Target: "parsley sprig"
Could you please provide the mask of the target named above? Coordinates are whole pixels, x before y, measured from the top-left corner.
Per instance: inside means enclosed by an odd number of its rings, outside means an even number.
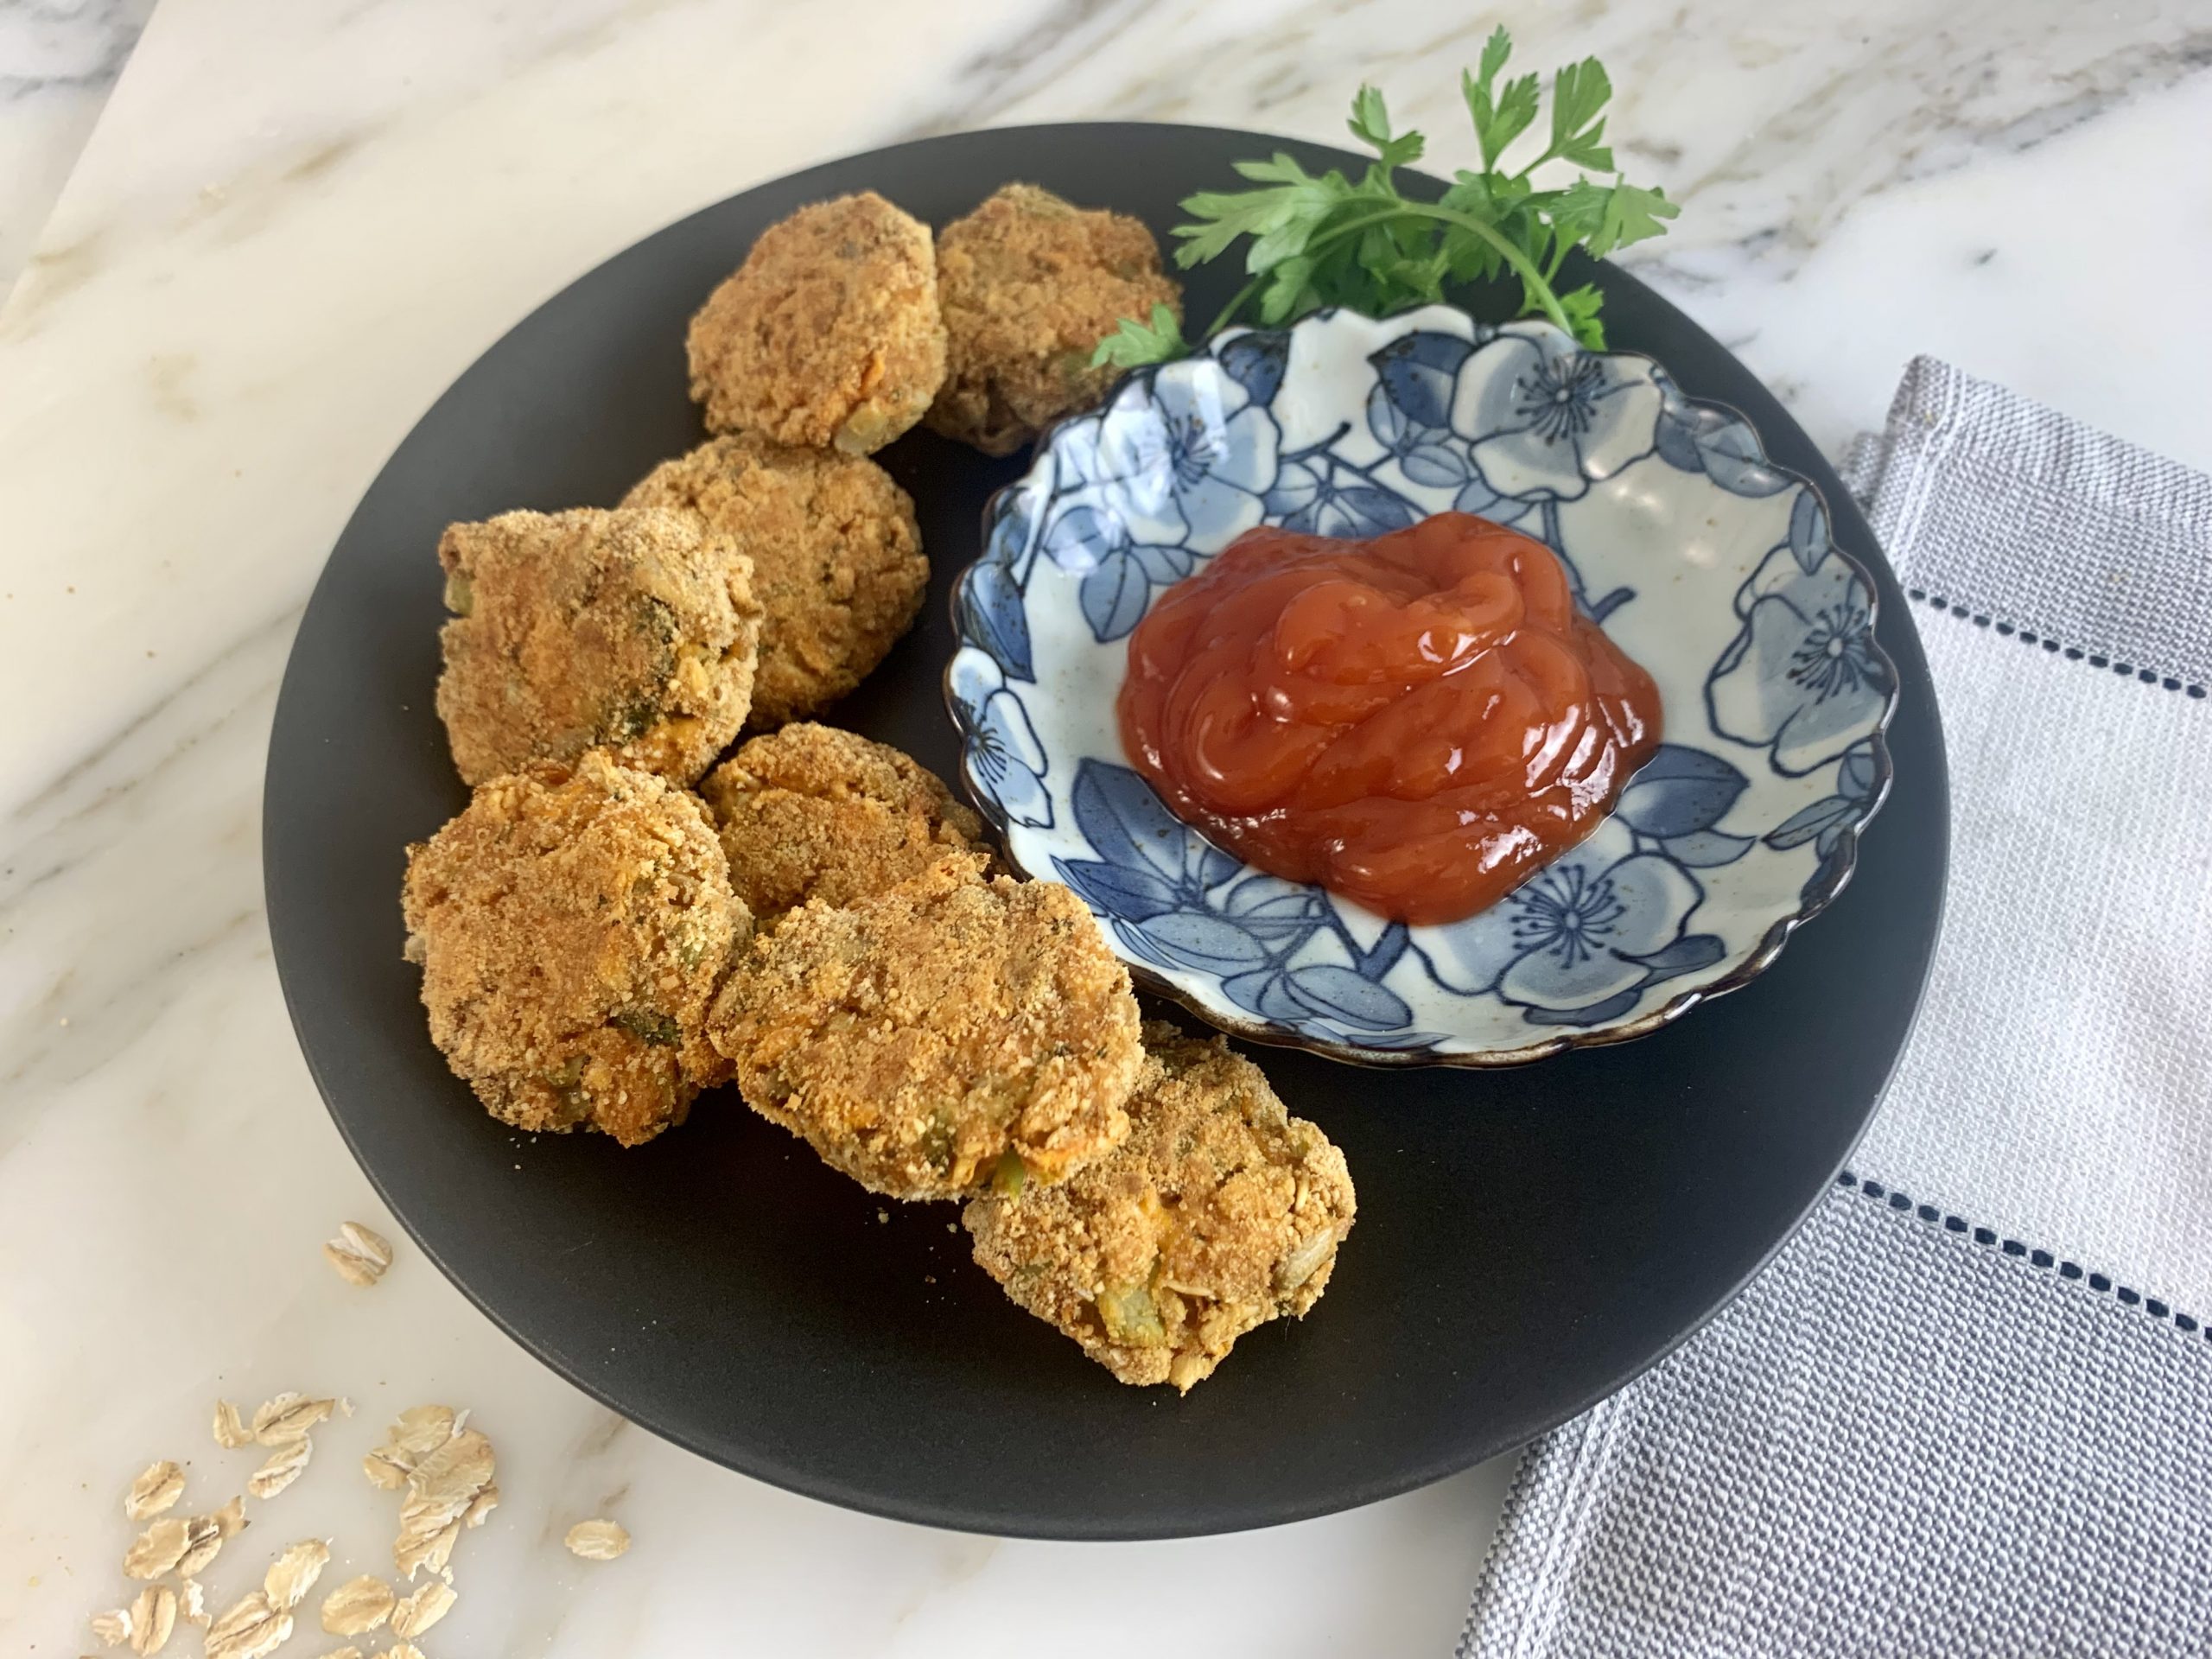
[[[1543,315],[1593,350],[1605,347],[1600,291],[1590,283],[1560,293],[1554,285],[1568,250],[1580,245],[1594,257],[1663,232],[1680,209],[1658,189],[1631,185],[1617,171],[1604,135],[1611,82],[1595,57],[1560,68],[1553,78],[1549,137],[1538,156],[1510,173],[1501,165],[1505,152],[1536,123],[1542,104],[1535,73],[1500,80],[1512,47],[1503,27],[1487,40],[1476,72],[1463,72],[1462,89],[1483,163],[1479,171],[1462,168],[1438,202],[1410,200],[1398,192],[1393,174],[1422,156],[1427,142],[1418,131],[1394,132],[1382,92],[1363,85],[1353,101],[1349,130],[1377,156],[1356,181],[1333,168],[1316,177],[1287,154],[1236,164],[1236,172],[1257,188],[1193,194],[1180,204],[1192,220],[1174,227],[1176,263],[1186,270],[1217,258],[1243,240],[1248,280],[1199,337],[1203,339],[1250,313],[1262,326],[1280,326],[1325,306],[1344,306],[1374,316],[1442,299],[1445,284],[1517,277],[1523,316]],[[1128,318],[1096,347],[1093,364],[1128,366],[1167,360],[1192,349],[1166,307],[1155,305],[1147,321]],[[1611,184],[1582,173],[1563,188],[1539,188],[1531,175],[1556,162],[1614,175]]]

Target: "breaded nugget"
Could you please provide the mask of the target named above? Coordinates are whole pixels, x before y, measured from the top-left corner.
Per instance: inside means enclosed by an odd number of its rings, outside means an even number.
[[[741,435],[717,439],[655,468],[626,496],[624,505],[676,508],[698,513],[713,531],[728,533],[752,563],[753,591],[765,610],[749,724],[764,730],[814,714],[849,691],[876,667],[918,615],[930,577],[911,499],[877,464],[862,457],[788,448]]]
[[[870,454],[912,428],[926,410],[945,374],[945,334],[938,306],[934,251],[928,228],[873,192],[805,207],[762,233],[740,270],[717,287],[690,323],[688,338],[692,392],[713,431],[751,431],[779,442]]]
[[[734,1062],[745,1100],[765,1116],[805,1139],[826,1161],[875,1191],[901,1198],[951,1198],[974,1188],[1004,1166],[1041,1183],[1058,1179],[1119,1141],[1128,1128],[1123,1108],[1141,1063],[1138,1013],[1125,971],[1079,899],[1058,885],[981,880],[982,858],[951,855],[912,880],[842,910],[816,902],[789,912],[741,961],[708,1021],[711,1041]]]
[[[1215,1040],[1192,1040],[1162,1021],[1146,1027],[1147,1071],[1128,1107],[1132,1128],[1124,1144],[1058,1186],[1001,1190],[970,1201],[963,1214],[978,1262],[1020,1306],[1062,1330],[1123,1382],[1190,1388],[1211,1372],[1240,1335],[1275,1317],[1301,1317],[1321,1295],[1332,1274],[1338,1244],[1353,1224],[1356,1198],[1343,1155],[1313,1124],[1289,1116],[1259,1068]]]
[[[1009,184],[942,232],[938,240],[938,294],[948,338],[948,373],[926,419],[930,429],[996,456],[1009,454],[1052,420],[1098,402],[1119,370],[1090,365],[1096,347],[1124,316],[1147,320],[1155,303],[1182,315],[1181,286],[1161,270],[1159,249],[1148,228],[1134,218],[1103,210],[1081,210],[1035,185]]]
[[[444,665],[435,696],[463,779],[475,785],[539,761],[570,762],[589,747],[608,747],[617,760],[690,785],[740,732],[750,706],[761,613],[751,590],[751,565],[728,537],[692,514],[656,509],[510,513],[447,529],[438,548],[451,617],[441,633]]]
[[[480,785],[467,809],[428,842],[410,847],[403,897],[408,958],[421,966],[432,1039],[497,1119],[532,1132],[595,1128],[632,1147],[681,1121],[699,1090],[727,1078],[729,1067],[704,1039],[704,1016],[734,957],[751,937],[751,917],[731,891],[722,855],[698,801],[660,777],[619,765],[594,749],[569,770],[551,766]]]
[[[842,907],[923,873],[948,853],[980,851],[983,827],[976,814],[957,803],[938,779],[900,751],[837,728],[803,721],[751,740],[701,785],[729,862],[734,887],[763,925],[810,899]]]

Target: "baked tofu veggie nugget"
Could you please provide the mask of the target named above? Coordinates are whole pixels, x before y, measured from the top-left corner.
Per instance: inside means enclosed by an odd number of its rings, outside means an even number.
[[[597,1128],[632,1147],[680,1122],[699,1090],[726,1079],[729,1068],[704,1038],[703,1019],[732,960],[752,935],[750,914],[731,892],[722,855],[697,801],[658,777],[619,765],[594,750],[569,770],[550,766],[480,785],[467,807],[427,842],[410,847],[403,896],[407,958],[423,968],[423,995],[434,1041],[495,1117],[527,1131]]]
[[[947,854],[982,851],[983,828],[976,814],[955,800],[939,779],[896,748],[826,726],[803,721],[750,741],[701,785],[730,864],[733,886],[763,925],[810,899],[845,906],[921,874]]]
[[[688,339],[691,391],[714,432],[747,431],[779,442],[868,454],[918,423],[944,378],[946,338],[938,308],[933,245],[928,228],[874,193],[865,192],[802,208],[763,232],[740,269],[715,289],[690,324]]]
[[[1124,1105],[1141,1065],[1138,1012],[1126,970],[1109,950],[1081,899],[1058,885],[981,880],[982,857],[952,855],[909,881],[842,909],[816,902],[787,913],[743,958],[709,1019],[711,1041],[734,1062],[743,1096],[759,1113],[805,1139],[827,1162],[876,1192],[906,1200],[960,1197],[990,1179],[1055,1181],[1109,1149],[1128,1132]]]
[[[857,686],[914,622],[930,578],[911,498],[876,463],[864,458],[781,446],[747,435],[720,438],[657,467],[630,491],[624,505],[676,508],[699,515],[712,532],[728,534],[752,563],[753,591],[765,610],[749,725],[763,730],[815,714]]]
[[[1162,271],[1155,238],[1139,219],[1104,210],[1083,210],[1033,185],[1010,184],[942,232],[938,240],[938,292],[948,338],[948,376],[927,416],[930,429],[996,456],[1010,454],[1052,421],[1096,403],[1121,370],[1091,365],[1095,348],[1123,316],[1147,317],[1160,303],[1180,319],[1181,288]]]
[[[1128,1107],[1132,1129],[1122,1145],[1059,1185],[997,1192],[970,1202],[963,1214],[977,1261],[1021,1307],[1061,1329],[1124,1383],[1173,1383],[1184,1392],[1211,1372],[1241,1334],[1275,1317],[1301,1317],[1322,1294],[1355,1213],[1355,1192],[1341,1152],[1312,1123],[1290,1116],[1259,1069],[1217,1039],[1195,1041],[1164,1022],[1147,1026],[1147,1069]]]
[[[448,528],[438,547],[450,618],[441,634],[444,666],[435,696],[458,771],[473,785],[540,761],[571,762],[589,747],[607,747],[617,760],[690,785],[740,732],[750,707],[761,614],[751,588],[751,566],[729,537],[691,514],[663,510],[580,510],[550,515],[523,511]]]

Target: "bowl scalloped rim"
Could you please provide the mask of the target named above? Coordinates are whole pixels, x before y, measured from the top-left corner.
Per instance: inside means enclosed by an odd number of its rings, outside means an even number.
[[[1895,774],[1886,736],[1897,709],[1899,684],[1895,664],[1875,635],[1879,616],[1878,590],[1864,562],[1832,541],[1827,549],[1865,589],[1864,640],[1889,686],[1876,722],[1859,741],[1870,747],[1872,776],[1861,810],[1837,829],[1835,842],[1793,911],[1777,916],[1751,948],[1719,976],[1675,992],[1642,1014],[1586,1027],[1560,1028],[1537,1041],[1506,1047],[1452,1051],[1373,1046],[1325,1037],[1210,1003],[1115,944],[1112,928],[1100,917],[1101,931],[1140,988],[1174,1003],[1204,1022],[1243,1041],[1311,1052],[1341,1063],[1376,1069],[1432,1066],[1494,1070],[1524,1065],[1575,1049],[1614,1045],[1652,1033],[1675,1022],[1694,1007],[1749,984],[1771,965],[1796,931],[1829,906],[1846,890],[1856,868],[1859,838],[1888,798]],[[1050,423],[1036,436],[1024,474],[991,493],[981,514],[983,550],[960,573],[949,598],[956,637],[964,649],[974,643],[962,612],[966,588],[976,570],[990,561],[990,529],[1011,498],[1028,486],[1064,430],[1112,409],[1131,383],[1149,372],[1141,368],[1119,375],[1096,404]],[[1006,863],[1022,879],[1063,882],[1055,874],[1032,869],[1016,853],[1005,808],[976,770],[976,724],[955,688],[957,651],[939,676],[942,696],[961,739],[959,770],[962,787],[995,835]],[[1719,399],[1690,397],[1649,353],[1609,348],[1586,356],[1640,364],[1671,390],[1674,406],[1718,417],[1750,437],[1752,461],[1808,496],[1832,526],[1826,496],[1816,481],[1772,461],[1757,429],[1738,409]],[[1471,331],[1476,346],[1516,325],[1484,325],[1453,306],[1431,305],[1367,321],[1413,333],[1414,320],[1441,314]],[[1276,330],[1239,326],[1222,331],[1183,361],[1219,358],[1223,347],[1241,338],[1294,331],[1350,314],[1330,307]]]

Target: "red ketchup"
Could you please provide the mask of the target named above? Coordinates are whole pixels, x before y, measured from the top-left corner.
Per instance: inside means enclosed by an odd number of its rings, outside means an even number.
[[[1245,533],[1201,571],[1169,588],[1133,632],[1117,712],[1125,750],[1175,813],[1249,863],[1290,880],[1316,883],[1408,925],[1452,923],[1487,907],[1592,830],[1661,741],[1661,704],[1654,681],[1574,607],[1566,570],[1543,543],[1476,516],[1452,512],[1364,543],[1262,528]]]

